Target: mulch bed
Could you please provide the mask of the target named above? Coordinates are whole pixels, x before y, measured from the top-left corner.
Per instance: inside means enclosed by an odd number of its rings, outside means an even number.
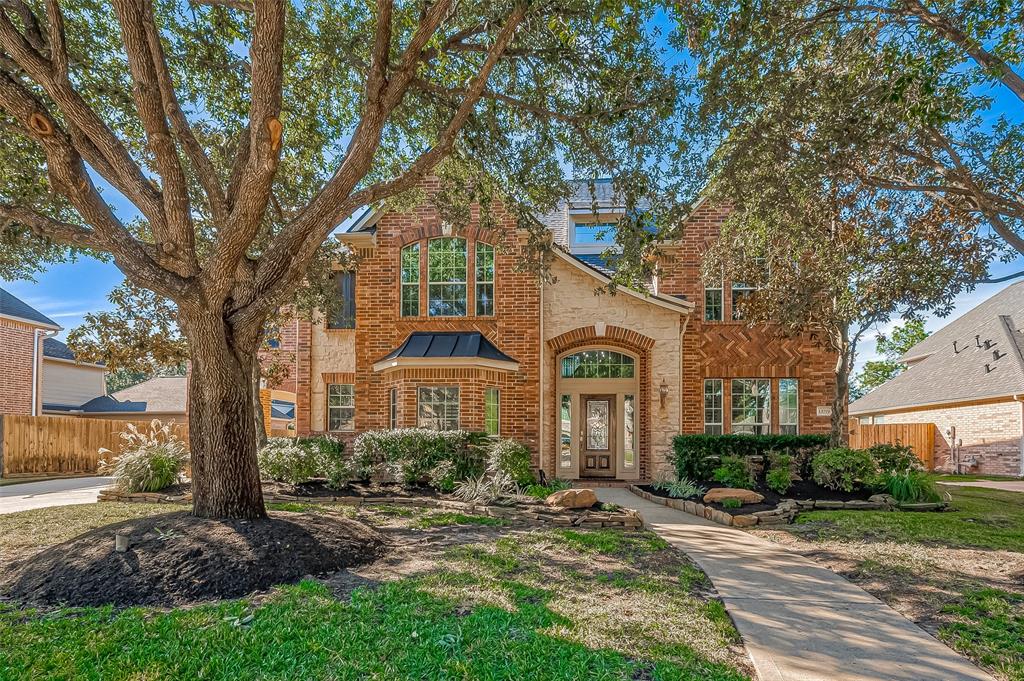
[[[16,566],[4,589],[16,600],[45,605],[94,606],[109,604],[120,606],[148,605],[178,606],[219,599],[240,597],[278,584],[294,582],[308,575],[322,575],[372,562],[385,554],[389,546],[384,536],[364,524],[331,515],[271,513],[269,519],[256,521],[202,519],[178,512],[103,526],[43,551]],[[119,531],[131,534],[131,546],[126,553],[115,552],[115,532]]]
[[[314,480],[294,485],[282,482],[266,481],[262,483],[264,497],[284,496],[316,498],[317,497],[384,498],[406,498],[439,497],[438,492],[432,488],[424,486],[406,486],[395,483],[387,484],[353,482],[341,489],[335,489],[328,486],[325,480]],[[161,490],[162,494],[178,496],[191,492],[191,482],[183,482]]]
[[[822,487],[810,480],[795,480],[785,495],[780,495],[772,490],[759,485],[753,489],[765,498],[761,503],[753,504],[745,504],[739,508],[727,508],[717,501],[704,505],[735,515],[741,515],[774,509],[782,499],[809,500],[830,500],[841,501],[866,500],[873,494],[869,491],[859,491],[850,493],[832,490]],[[640,485],[641,489],[653,495],[665,498],[673,498],[667,492],[653,489],[650,485]],[[697,481],[697,484],[707,490],[725,486],[718,482],[711,480]],[[689,498],[704,504],[702,496]]]

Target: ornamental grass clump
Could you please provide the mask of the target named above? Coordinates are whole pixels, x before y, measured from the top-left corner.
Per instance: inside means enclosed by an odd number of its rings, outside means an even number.
[[[109,461],[105,458],[98,463],[100,472],[114,477],[114,486],[123,493],[156,492],[179,482],[189,459],[189,453],[185,443],[175,434],[173,421],[165,424],[155,418],[150,424],[148,431],[141,431],[130,422],[120,436],[123,441],[116,457]],[[111,450],[101,448],[98,452],[103,456],[114,454]]]

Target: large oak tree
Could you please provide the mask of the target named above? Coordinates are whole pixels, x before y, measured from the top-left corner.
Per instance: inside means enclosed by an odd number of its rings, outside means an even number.
[[[131,283],[172,302],[192,363],[189,409],[195,515],[257,518],[264,515],[256,459],[253,411],[255,364],[267,323],[281,304],[290,303],[316,263],[330,259],[329,236],[343,219],[361,206],[415,201],[418,182],[428,174],[442,175],[446,215],[465,215],[468,202],[503,206],[534,231],[533,211],[548,209],[570,190],[563,168],[585,177],[612,174],[628,205],[661,205],[672,195],[681,149],[673,140],[683,111],[680,74],[667,66],[651,23],[658,5],[640,0],[378,0],[363,3],[269,0],[0,0],[0,262],[6,274],[30,274],[39,263],[80,251],[111,258]]]

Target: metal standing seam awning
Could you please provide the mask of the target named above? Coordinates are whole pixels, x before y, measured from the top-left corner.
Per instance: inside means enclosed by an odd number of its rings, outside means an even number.
[[[462,367],[489,368],[516,372],[519,368],[519,362],[505,354],[479,332],[414,332],[397,348],[373,365],[374,371],[379,372],[408,367],[430,367],[435,368]]]

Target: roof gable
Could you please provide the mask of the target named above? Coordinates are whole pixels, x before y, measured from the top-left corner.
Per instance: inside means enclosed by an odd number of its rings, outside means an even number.
[[[56,329],[62,328],[56,322],[42,314],[26,303],[0,287],[0,316],[7,317],[24,321],[40,326]]]

